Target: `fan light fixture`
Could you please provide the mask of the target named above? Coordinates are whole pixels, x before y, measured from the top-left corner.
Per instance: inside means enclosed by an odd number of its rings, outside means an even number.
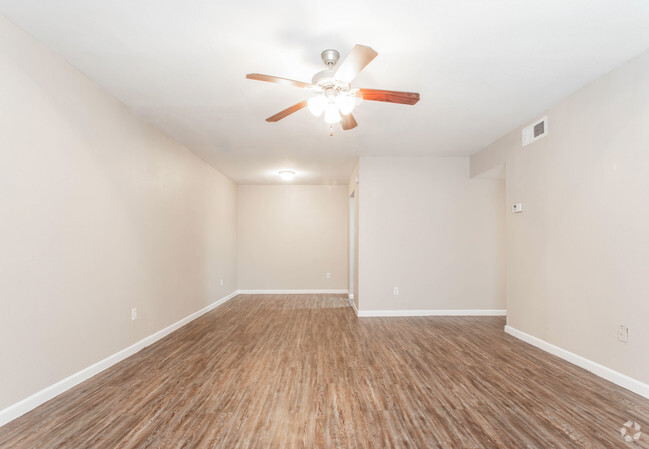
[[[347,115],[352,112],[357,102],[356,96],[342,92],[337,89],[327,89],[327,90],[312,97],[306,102],[309,110],[314,116],[319,117],[324,113],[325,122],[329,124],[334,124],[340,122],[343,115]]]
[[[351,113],[356,105],[356,101],[355,97],[349,95],[339,94],[335,99],[336,104],[338,107],[342,115],[347,115]]]
[[[342,118],[338,108],[336,104],[331,102],[325,106],[324,113],[324,118],[326,123],[330,124],[334,124],[340,122]]]
[[[278,173],[282,180],[286,181],[290,181],[294,178],[296,174],[294,171],[288,170],[282,170],[278,172]]]
[[[317,95],[312,97],[308,100],[307,105],[309,110],[314,116],[319,117],[323,112],[328,103],[326,98],[322,95]]]

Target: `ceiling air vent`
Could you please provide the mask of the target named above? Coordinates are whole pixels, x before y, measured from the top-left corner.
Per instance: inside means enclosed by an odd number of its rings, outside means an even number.
[[[532,124],[526,127],[522,131],[522,147],[526,146],[546,136],[548,132],[548,127],[547,116],[538,120]]]

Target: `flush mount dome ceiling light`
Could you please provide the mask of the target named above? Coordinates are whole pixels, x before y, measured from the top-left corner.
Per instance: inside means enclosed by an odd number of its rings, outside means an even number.
[[[290,170],[280,170],[278,173],[282,180],[286,181],[290,181],[294,178],[296,174],[294,171]]]
[[[319,117],[324,114],[324,121],[331,125],[340,122],[344,131],[357,127],[357,123],[352,114],[354,107],[362,100],[378,101],[410,105],[416,104],[421,96],[417,93],[356,88],[351,87],[352,80],[378,55],[371,47],[356,44],[344,61],[334,70],[340,56],[339,52],[332,49],[324,50],[321,55],[323,61],[328,68],[314,76],[311,83],[255,73],[246,75],[245,78],[293,86],[309,90],[313,95],[307,100],[296,104],[266,119],[269,122],[276,122],[307,106],[312,114]]]

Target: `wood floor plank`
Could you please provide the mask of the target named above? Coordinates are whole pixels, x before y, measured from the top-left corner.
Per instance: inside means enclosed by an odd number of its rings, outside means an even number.
[[[396,448],[649,448],[649,401],[503,333],[502,317],[357,318],[343,295],[241,295],[140,352],[0,428],[0,448],[246,448],[357,448],[361,449]],[[637,421],[647,432],[635,443],[624,443],[619,430],[627,420]]]

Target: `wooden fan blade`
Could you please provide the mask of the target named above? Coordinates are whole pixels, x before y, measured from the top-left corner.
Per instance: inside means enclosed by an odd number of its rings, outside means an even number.
[[[245,78],[262,81],[271,82],[284,85],[297,87],[302,88],[307,88],[312,86],[312,84],[304,82],[283,78],[267,75],[255,73],[247,74]]]
[[[344,82],[350,83],[363,69],[366,66],[376,57],[378,53],[370,47],[361,45],[355,45],[336,71],[334,78]]]
[[[364,89],[360,88],[357,95],[361,97],[364,100],[388,102],[410,105],[414,105],[419,101],[420,97],[419,93],[395,91],[368,89]]]
[[[296,104],[266,119],[267,122],[276,122],[301,109],[307,106],[307,101],[303,101]]]
[[[342,115],[341,125],[343,129],[343,130],[347,130],[355,128],[358,125],[355,119],[351,113],[347,115]]]

